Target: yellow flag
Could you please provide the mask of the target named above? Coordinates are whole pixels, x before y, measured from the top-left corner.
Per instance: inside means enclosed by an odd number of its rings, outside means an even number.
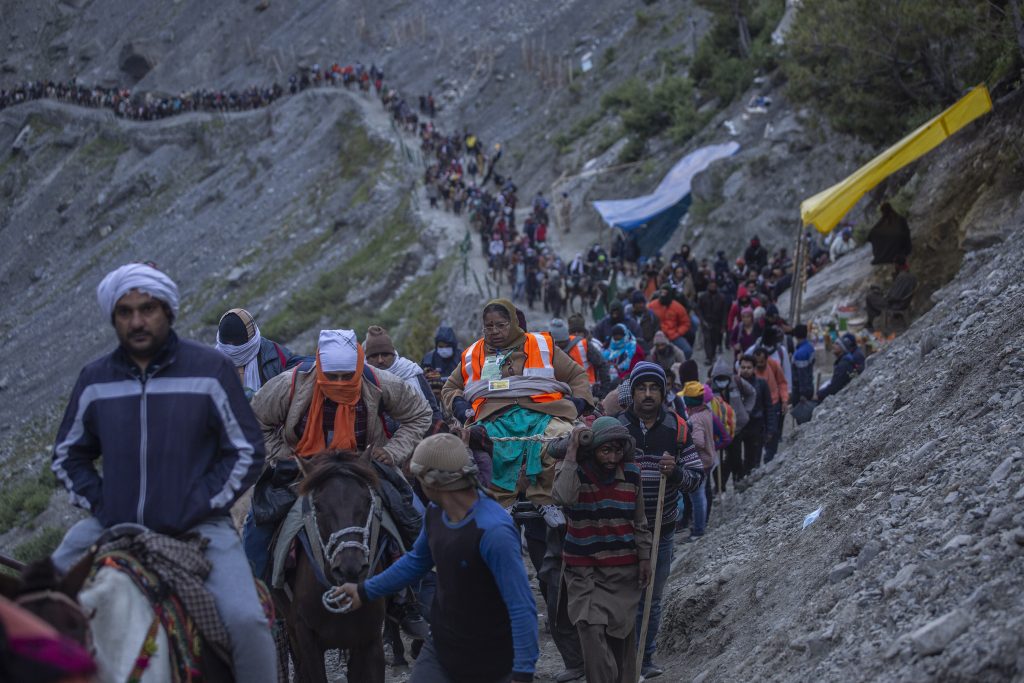
[[[824,234],[830,233],[846,213],[869,191],[887,177],[930,151],[964,126],[992,109],[992,102],[987,88],[980,84],[952,106],[911,133],[839,183],[801,202],[801,214],[804,225],[814,225],[817,230]]]

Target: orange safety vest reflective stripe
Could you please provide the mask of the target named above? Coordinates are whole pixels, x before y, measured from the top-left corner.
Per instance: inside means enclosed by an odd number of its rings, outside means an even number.
[[[577,342],[574,338],[570,339],[568,355],[579,365],[586,371],[590,383],[594,384],[597,382],[595,369],[588,359],[588,340],[584,337],[580,337]]]
[[[523,372],[524,376],[546,377],[555,378],[553,360],[555,345],[549,334],[543,333],[527,333],[523,350],[526,356]],[[479,339],[468,347],[463,353],[461,367],[464,388],[471,382],[480,380],[486,356],[484,339]],[[565,396],[560,392],[549,392],[529,396],[534,402],[542,403],[560,400]],[[479,415],[481,408],[486,400],[486,396],[475,400],[472,405],[475,414]]]

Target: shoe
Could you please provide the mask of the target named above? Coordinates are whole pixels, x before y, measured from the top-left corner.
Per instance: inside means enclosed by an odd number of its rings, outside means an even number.
[[[650,662],[643,665],[641,670],[641,674],[644,679],[654,678],[663,674],[664,670],[659,666],[652,662]]]
[[[577,668],[570,668],[566,669],[557,675],[554,680],[558,683],[566,683],[570,681],[578,680],[583,678],[585,674],[584,670],[581,666]]]
[[[556,528],[563,525],[566,523],[564,515],[559,507],[553,504],[552,504],[538,506],[538,507],[546,523],[549,527]]]
[[[426,639],[430,634],[429,625],[423,617],[417,613],[410,611],[400,620],[401,631],[414,640],[419,640]]]
[[[699,535],[691,533],[691,535],[681,542],[690,543],[695,542],[702,538],[704,534],[699,534]]]

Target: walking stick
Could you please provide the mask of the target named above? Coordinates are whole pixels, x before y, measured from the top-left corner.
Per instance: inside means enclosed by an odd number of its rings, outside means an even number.
[[[658,552],[661,530],[661,524],[665,493],[666,477],[663,473],[660,478],[651,557],[651,577],[645,591],[643,616],[641,623],[641,630],[637,644],[636,667],[636,681],[639,682],[644,654],[645,646],[654,588],[654,578],[657,568]]]

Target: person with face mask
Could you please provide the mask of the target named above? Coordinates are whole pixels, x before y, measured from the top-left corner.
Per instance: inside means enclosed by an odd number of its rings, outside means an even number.
[[[593,439],[588,447],[580,447],[578,429],[573,432],[565,457],[558,465],[553,492],[556,501],[567,509],[567,528],[563,551],[563,589],[567,597],[568,618],[576,626],[582,647],[586,680],[595,682],[632,683],[637,680],[635,615],[645,587],[651,578],[652,535],[647,522],[640,471],[633,459],[635,444],[627,429],[612,417],[601,417],[592,425]],[[592,542],[596,536],[604,539],[599,545]]]
[[[604,349],[603,354],[609,366],[609,374],[612,379],[625,379],[636,364],[644,359],[644,353],[642,349],[637,343],[635,338],[625,325],[619,324],[614,328],[607,348]]]
[[[251,314],[243,308],[233,308],[220,317],[215,347],[231,359],[237,370],[246,394],[250,398],[268,381],[282,372],[300,363],[304,358],[293,353],[283,345],[262,337],[259,327]]]
[[[750,414],[757,396],[754,388],[734,371],[732,365],[720,356],[710,371],[711,385],[714,394],[730,405],[735,416],[735,429],[731,443],[727,446],[722,465],[722,488],[726,487],[731,474],[737,484],[745,474],[742,457],[742,440],[744,430],[750,420]]]
[[[444,379],[457,368],[462,351],[452,327],[443,325],[438,327],[435,337],[435,347],[425,354],[420,364],[425,368],[434,368]]]
[[[637,338],[641,337],[641,330],[634,319],[626,317],[623,303],[619,300],[615,300],[610,305],[608,315],[598,322],[593,329],[592,336],[601,342],[603,346],[607,347],[610,341],[614,327],[617,325],[624,325],[631,334]]]
[[[661,329],[672,343],[682,350],[688,360],[692,354],[692,348],[685,338],[691,327],[691,320],[687,309],[674,298],[670,287],[666,286],[660,289],[658,298],[650,302],[648,306],[660,321]]]

